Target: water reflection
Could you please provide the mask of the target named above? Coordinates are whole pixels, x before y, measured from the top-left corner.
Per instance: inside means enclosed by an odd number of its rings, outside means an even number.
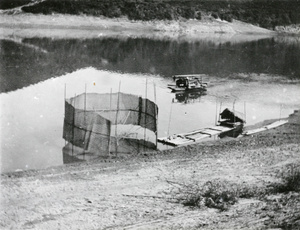
[[[85,83],[91,92],[102,93],[117,92],[120,80],[122,83],[122,92],[145,96],[145,81],[156,85],[157,95],[154,99],[153,88],[149,86],[147,98],[156,101],[159,109],[158,126],[158,136],[191,131],[197,128],[209,127],[215,123],[216,109],[216,101],[223,100],[223,106],[231,106],[234,100],[247,103],[247,124],[250,125],[266,119],[285,117],[299,107],[300,96],[299,83],[290,79],[300,77],[300,65],[299,61],[300,49],[299,43],[293,43],[271,39],[253,40],[241,42],[216,42],[212,39],[196,40],[157,40],[145,38],[127,38],[56,39],[38,38],[4,39],[0,40],[1,50],[0,75],[1,129],[5,135],[1,136],[1,171],[12,171],[18,169],[26,169],[43,168],[73,160],[73,156],[67,153],[71,148],[64,148],[65,144],[62,137],[64,110],[64,85],[68,85],[67,98],[73,97],[77,93],[83,93]],[[179,94],[172,94],[166,86],[172,81],[171,76],[177,74],[199,73],[204,74],[209,82],[207,93]],[[87,159],[85,155],[76,160]]]
[[[64,95],[65,85],[67,85],[66,98],[70,98],[85,92],[85,84],[89,93],[104,93],[117,92],[120,81],[122,92],[143,96],[158,104],[158,137],[170,135],[213,126],[216,120],[216,102],[222,100],[222,110],[226,107],[232,108],[232,104],[236,99],[235,110],[244,111],[244,102],[246,102],[247,125],[251,125],[266,119],[286,117],[298,107],[300,95],[299,84],[291,84],[282,76],[276,78],[276,83],[271,76],[258,76],[254,74],[246,75],[253,81],[245,80],[242,76],[238,78],[222,78],[207,76],[211,80],[206,95],[196,99],[198,103],[171,103],[175,96],[167,87],[168,83],[172,83],[172,79],[163,78],[159,75],[125,74],[97,70],[93,68],[86,68],[72,73],[45,81],[13,92],[0,94],[1,112],[1,130],[5,130],[5,135],[0,137],[2,142],[1,153],[2,171],[9,171],[19,169],[29,169],[42,168],[54,165],[60,165],[65,161],[66,155],[62,156],[62,148],[66,145],[63,139],[64,101]],[[145,93],[146,81],[148,84],[147,97]],[[86,154],[79,159],[87,158]]]
[[[200,101],[202,96],[207,95],[207,92],[202,90],[198,91],[192,92],[185,92],[175,93],[175,97],[173,101],[175,103],[185,103],[185,104],[189,103],[193,103],[198,102]]]

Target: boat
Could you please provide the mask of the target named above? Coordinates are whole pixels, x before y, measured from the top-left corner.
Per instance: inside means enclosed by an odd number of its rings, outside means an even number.
[[[188,144],[195,143],[202,140],[203,139],[222,134],[227,132],[232,131],[236,128],[235,127],[231,127],[219,126],[220,125],[216,126],[200,129],[185,133],[171,135],[166,137],[158,138],[158,142],[168,145],[173,146],[180,146]]]
[[[169,87],[172,91],[173,92],[182,92],[197,91],[201,90],[206,92],[208,83],[204,83],[202,80],[202,75],[200,74],[189,74],[187,75],[173,75],[173,77],[174,83],[170,84],[168,84],[168,89]]]
[[[220,119],[218,125],[212,126],[214,127],[204,128],[185,133],[171,135],[166,137],[158,138],[158,142],[168,145],[175,146],[180,146],[197,142],[201,141],[203,139],[215,136],[222,138],[226,136],[236,137],[243,131],[243,127],[245,122],[244,114],[225,108],[220,115]]]

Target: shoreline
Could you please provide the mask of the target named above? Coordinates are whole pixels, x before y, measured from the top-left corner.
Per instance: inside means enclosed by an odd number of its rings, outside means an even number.
[[[242,36],[272,36],[278,33],[249,24],[234,20],[232,23],[211,18],[204,19],[200,21],[196,20],[164,21],[132,21],[125,18],[115,18],[113,19],[101,17],[65,15],[58,14],[48,15],[20,14],[12,15],[0,14],[0,26],[2,29],[1,36],[32,36],[43,36],[43,32],[45,32],[45,36],[51,36],[50,30],[52,30],[55,36],[55,30],[60,31],[60,33],[67,34],[67,29],[72,35],[72,31],[77,31],[77,34],[81,30],[91,33],[85,36],[91,37],[112,36],[136,37],[152,34],[170,37],[170,38],[174,37],[187,36],[191,37],[207,35],[217,35]],[[30,30],[31,34],[23,31]],[[75,32],[73,36],[77,36]]]
[[[274,129],[243,138],[237,139],[219,140],[215,142],[201,143],[159,152],[133,156],[125,160],[109,159],[105,162],[101,161],[79,163],[49,168],[42,170],[34,170],[1,175],[1,194],[0,226],[6,229],[30,228],[35,229],[103,229],[107,228],[118,229],[130,228],[135,229],[200,229],[225,229],[248,228],[250,223],[258,229],[267,228],[285,229],[284,226],[300,227],[299,216],[299,210],[300,192],[294,191],[286,193],[267,193],[261,196],[259,191],[264,191],[268,186],[280,183],[279,173],[288,173],[291,167],[299,167],[300,163],[299,151],[300,125],[300,116],[299,111],[289,116],[289,123]],[[216,180],[235,187],[248,186],[250,195],[253,190],[254,195],[240,199],[224,211],[202,206],[198,208],[185,206],[178,202],[170,202],[168,196],[174,187],[171,182],[181,184],[198,183],[212,183]]]
[[[288,123],[278,127],[274,129],[269,129],[262,132],[256,133],[249,136],[245,136],[238,138],[227,138],[216,140],[212,140],[181,146],[172,147],[171,149],[157,150],[147,152],[142,155],[132,155],[135,157],[143,159],[146,155],[146,158],[150,157],[154,157],[160,155],[169,155],[173,153],[177,154],[182,148],[185,152],[186,149],[193,148],[193,146],[201,147],[210,146],[214,145],[219,146],[223,144],[228,145],[226,144],[231,142],[236,143],[242,143],[243,139],[247,139],[255,137],[262,135],[272,137],[274,130],[279,129],[283,129],[288,134],[292,134],[287,127],[294,124],[300,125],[300,110],[296,110],[286,118],[270,119],[259,122],[250,126],[246,126],[244,130],[249,130],[254,129],[265,126],[279,120],[289,120]],[[1,176],[13,177],[15,174],[18,178],[20,176],[29,174],[29,175],[45,171],[45,172],[50,171],[54,169],[62,170],[68,167],[75,167],[83,165],[101,164],[104,163],[104,164],[114,162],[128,162],[130,165],[130,160],[131,156],[130,155],[127,157],[108,157],[100,158],[95,160],[87,161],[79,161],[77,162],[64,164],[56,166],[51,166],[46,168],[38,169],[33,169],[16,171],[6,172],[2,172]]]

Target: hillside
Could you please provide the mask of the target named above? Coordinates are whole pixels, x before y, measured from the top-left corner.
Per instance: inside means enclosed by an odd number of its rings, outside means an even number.
[[[300,5],[298,0],[278,0],[274,1],[270,0],[236,1],[238,0],[220,1],[212,1],[202,0],[186,1],[182,0],[180,1],[164,0],[160,1],[154,0],[142,0],[138,1],[128,0],[123,1],[117,0],[35,0],[36,4],[22,7],[23,12],[38,14],[51,14],[56,13],[63,14],[99,16],[103,16],[111,18],[126,17],[132,20],[141,20],[145,21],[154,20],[167,20],[190,19],[195,19],[200,20],[208,16],[225,20],[230,22],[234,19],[249,23],[270,29],[275,29],[276,26],[283,26],[300,23]],[[2,0],[0,4],[0,9],[5,10],[20,6],[25,5],[33,1],[25,0],[18,0],[14,1],[6,0]]]

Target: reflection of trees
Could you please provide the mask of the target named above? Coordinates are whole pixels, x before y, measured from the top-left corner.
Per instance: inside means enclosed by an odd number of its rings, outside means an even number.
[[[299,61],[296,57],[298,57],[300,52],[300,47],[295,44],[278,43],[274,40],[270,39],[234,44],[228,43],[218,45],[212,42],[207,41],[187,42],[182,42],[163,40],[153,40],[144,38],[138,39],[121,39],[113,38],[91,39],[82,40],[76,39],[63,39],[53,40],[49,38],[34,38],[30,39],[23,39],[23,44],[5,40],[1,41],[2,52],[1,53],[1,92],[13,90],[57,76],[82,68],[90,66],[100,69],[133,73],[139,72],[144,73],[156,73],[168,77],[174,74],[199,73],[218,75],[222,76],[227,74],[244,72],[249,73],[262,73],[279,74],[293,76],[300,76]],[[28,44],[37,47],[41,49],[32,49]],[[48,51],[42,53],[40,50]]]

